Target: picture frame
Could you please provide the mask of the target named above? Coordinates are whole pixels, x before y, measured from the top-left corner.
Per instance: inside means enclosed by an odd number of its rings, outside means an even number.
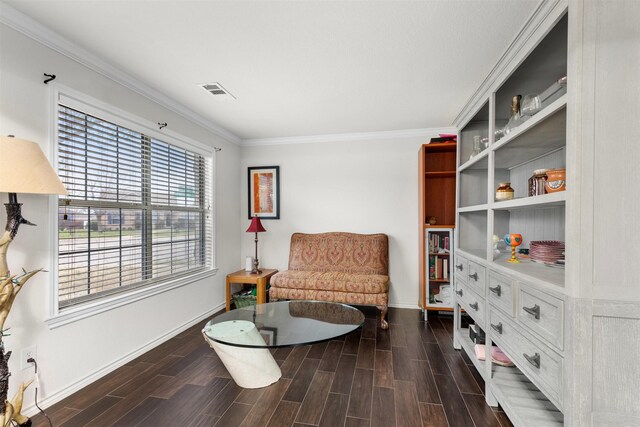
[[[248,220],[255,216],[261,219],[280,219],[280,197],[279,174],[279,166],[257,166],[255,167],[248,167]]]

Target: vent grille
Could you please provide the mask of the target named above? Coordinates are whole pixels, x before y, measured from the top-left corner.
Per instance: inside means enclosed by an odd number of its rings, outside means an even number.
[[[205,90],[216,97],[216,99],[221,100],[235,100],[235,97],[231,94],[218,83],[207,83],[199,85]]]

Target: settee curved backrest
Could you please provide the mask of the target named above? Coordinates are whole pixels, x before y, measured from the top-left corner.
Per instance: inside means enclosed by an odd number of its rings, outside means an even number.
[[[331,232],[314,234],[294,233],[291,238],[289,265],[289,270],[328,272],[341,272],[363,274],[371,274],[388,275],[388,236],[384,234],[361,234],[341,232]]]

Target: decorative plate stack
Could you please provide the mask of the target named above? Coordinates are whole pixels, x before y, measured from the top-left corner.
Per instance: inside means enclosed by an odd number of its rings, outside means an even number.
[[[565,242],[561,241],[531,241],[529,251],[530,258],[534,261],[544,263],[548,265],[564,265],[564,260]]]

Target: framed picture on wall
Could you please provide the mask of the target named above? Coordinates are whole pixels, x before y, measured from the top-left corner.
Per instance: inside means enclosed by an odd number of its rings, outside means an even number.
[[[248,167],[248,218],[250,219],[255,216],[265,219],[279,219],[280,215],[280,209],[279,166],[266,166],[262,167]]]

